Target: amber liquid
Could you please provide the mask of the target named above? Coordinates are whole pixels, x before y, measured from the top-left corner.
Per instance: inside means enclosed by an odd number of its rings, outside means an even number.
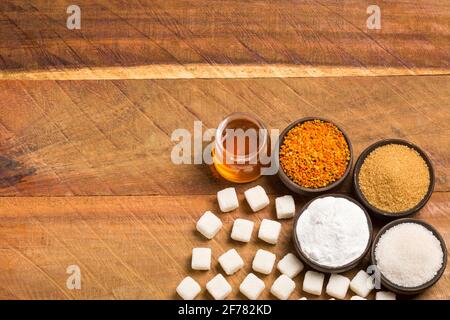
[[[260,143],[259,128],[257,124],[247,119],[237,119],[229,122],[224,131],[221,137],[215,137],[222,140],[217,142],[222,146],[221,150],[213,149],[212,152],[214,166],[221,176],[230,181],[238,183],[244,183],[253,181],[260,177],[261,173],[261,166],[257,152],[260,147]],[[241,135],[236,133],[230,137],[227,134],[227,129],[241,129],[243,133],[250,129],[256,130],[256,145],[255,140],[251,141],[248,135]],[[222,151],[221,158],[217,151]],[[233,140],[233,144],[229,142]]]

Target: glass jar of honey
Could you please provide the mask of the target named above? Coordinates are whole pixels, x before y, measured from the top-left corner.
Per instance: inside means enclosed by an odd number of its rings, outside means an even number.
[[[238,183],[244,183],[253,181],[261,176],[261,169],[263,165],[261,162],[262,156],[267,155],[268,137],[268,132],[264,124],[256,117],[247,113],[233,113],[225,118],[219,125],[216,131],[214,146],[212,152],[213,162],[216,169],[221,176],[230,181]]]

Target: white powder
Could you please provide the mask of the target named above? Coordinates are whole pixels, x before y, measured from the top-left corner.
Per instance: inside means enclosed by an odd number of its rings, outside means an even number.
[[[297,237],[300,243],[302,250],[308,258],[323,266],[332,267],[338,267],[349,263],[360,257],[364,252],[369,241],[369,229],[367,219],[363,210],[356,204],[344,198],[331,196],[320,198],[312,202],[299,218],[296,229]]]
[[[415,223],[401,223],[389,229],[380,237],[375,250],[375,256],[379,270],[390,281],[398,285],[409,288],[419,286],[433,279],[442,266],[444,253],[439,241],[430,230],[419,224]]]

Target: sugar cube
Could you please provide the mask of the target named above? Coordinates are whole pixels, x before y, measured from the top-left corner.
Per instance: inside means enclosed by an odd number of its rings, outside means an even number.
[[[281,225],[279,222],[267,219],[263,219],[260,225],[258,236],[260,239],[271,244],[276,244],[278,240],[281,230]]]
[[[373,290],[374,286],[372,279],[369,274],[367,274],[364,270],[360,270],[352,280],[350,283],[350,289],[358,295],[364,298],[368,296],[371,291]]]
[[[305,297],[301,297],[303,298],[299,298],[298,300],[309,300]]]
[[[293,217],[295,213],[295,205],[294,198],[290,195],[284,195],[286,196],[278,197],[275,199],[275,203],[277,218],[280,219],[287,219]]]
[[[253,273],[249,273],[240,285],[239,289],[241,293],[251,300],[256,300],[264,290],[265,286],[264,282],[255,275]]]
[[[305,274],[303,284],[303,291],[315,295],[321,296],[324,279],[324,274],[318,272],[312,271],[307,271]]]
[[[271,273],[276,259],[276,255],[268,251],[261,249],[259,249],[256,253],[256,254],[253,260],[252,267],[254,271],[261,273],[266,275]]]
[[[209,248],[193,248],[192,253],[192,255],[191,266],[193,270],[210,270],[211,264],[211,249]]]
[[[388,291],[377,291],[376,294],[375,299],[378,300],[396,300],[396,294]]]
[[[347,293],[349,287],[350,281],[348,278],[341,275],[336,274],[332,274],[329,279],[326,289],[326,293],[330,296],[339,299],[345,299],[345,297]]]
[[[250,241],[254,225],[254,222],[244,219],[236,219],[233,224],[233,226],[231,234],[231,238],[234,240],[244,242],[248,242]]]
[[[211,239],[215,236],[222,226],[222,223],[220,219],[210,211],[206,211],[202,216],[197,222],[196,227],[199,232],[206,237],[206,238]]]
[[[244,266],[244,262],[235,249],[230,249],[219,257],[218,259],[219,263],[220,264],[227,275],[232,275]]]
[[[238,208],[239,204],[235,188],[231,187],[222,190],[217,193],[217,197],[220,209],[223,212],[229,212],[237,208]]]
[[[293,278],[296,276],[303,270],[304,266],[302,262],[293,254],[289,253],[283,257],[278,263],[277,268],[281,273],[287,275],[288,277]]]
[[[223,276],[222,274],[217,274],[217,275],[208,282],[207,281],[206,288],[207,290],[215,300],[223,300],[230,294],[232,290],[231,286]]]
[[[200,285],[192,278],[188,276],[188,277],[184,278],[177,287],[176,291],[181,298],[185,300],[192,300],[200,293],[201,289]]]
[[[368,300],[364,298],[356,295],[353,296],[349,299],[352,300]]]
[[[262,209],[268,205],[269,205],[270,201],[265,191],[262,187],[258,185],[245,191],[244,194],[247,201],[253,212],[256,212]]]
[[[271,288],[270,292],[276,297],[281,300],[287,300],[294,290],[295,288],[295,282],[290,278],[283,274],[282,274],[275,280]]]

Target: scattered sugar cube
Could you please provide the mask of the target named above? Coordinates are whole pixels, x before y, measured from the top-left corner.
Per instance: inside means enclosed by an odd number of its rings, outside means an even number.
[[[253,273],[249,273],[243,281],[240,286],[239,289],[241,293],[251,300],[256,300],[264,290],[265,286],[264,282],[255,275]]]
[[[282,274],[275,280],[271,288],[270,292],[276,297],[281,300],[287,300],[294,290],[295,288],[295,282],[290,278],[283,274]]]
[[[258,185],[245,191],[244,194],[247,201],[253,212],[256,212],[262,209],[268,205],[269,205],[270,201],[265,191],[262,187]]]
[[[231,293],[232,289],[232,288],[225,278],[224,278],[222,274],[217,274],[217,275],[208,282],[207,281],[206,288],[207,290],[215,300],[223,300]]]
[[[271,273],[276,259],[276,255],[268,251],[261,249],[259,249],[256,253],[256,254],[253,260],[252,267],[254,271],[261,273],[266,275]]]
[[[200,285],[192,278],[188,276],[188,277],[184,278],[177,287],[176,291],[181,298],[185,300],[192,300],[200,293],[201,289]]]
[[[338,274],[332,274],[329,279],[326,289],[326,292],[328,295],[338,299],[345,299],[345,297],[349,287],[350,281],[348,278]]]
[[[287,275],[288,277],[293,278],[296,276],[303,270],[304,266],[302,262],[293,254],[289,253],[283,257],[278,263],[277,268],[281,273]]]
[[[324,279],[324,274],[318,272],[312,271],[307,271],[305,274],[304,278],[303,287],[303,291],[315,295],[321,296]]]
[[[356,295],[354,296],[353,296],[349,299],[352,300],[368,300],[364,298]]]
[[[234,240],[244,242],[248,242],[250,241],[254,225],[254,222],[244,219],[236,219],[233,224],[233,226],[231,234],[231,238]]]
[[[374,286],[372,279],[369,274],[367,274],[364,270],[360,270],[352,280],[350,283],[350,289],[358,295],[364,298],[368,296],[371,291],[373,290]]]
[[[222,223],[220,219],[210,211],[206,211],[200,218],[197,222],[196,227],[199,232],[206,237],[206,238],[211,239],[215,236],[222,226]]]
[[[295,212],[295,202],[293,196],[289,195],[284,195],[286,196],[278,197],[275,199],[275,203],[277,218],[280,219],[286,219],[291,218],[294,216]]]
[[[227,275],[231,275],[233,274],[244,266],[244,262],[235,249],[230,249],[219,257],[218,259],[219,263],[220,264]]]
[[[309,300],[305,297],[301,297],[303,298],[299,298],[298,300]]]
[[[211,264],[211,249],[209,248],[193,248],[192,253],[192,257],[191,266],[193,270],[210,270]]]
[[[223,212],[229,212],[235,209],[239,206],[238,198],[236,193],[235,188],[231,187],[222,190],[217,193],[217,197],[220,209]]]
[[[388,291],[377,291],[376,294],[375,299],[378,300],[396,300],[396,294]]]
[[[276,244],[278,240],[281,230],[281,225],[279,222],[267,219],[263,219],[260,225],[258,236],[260,239],[271,244]]]

